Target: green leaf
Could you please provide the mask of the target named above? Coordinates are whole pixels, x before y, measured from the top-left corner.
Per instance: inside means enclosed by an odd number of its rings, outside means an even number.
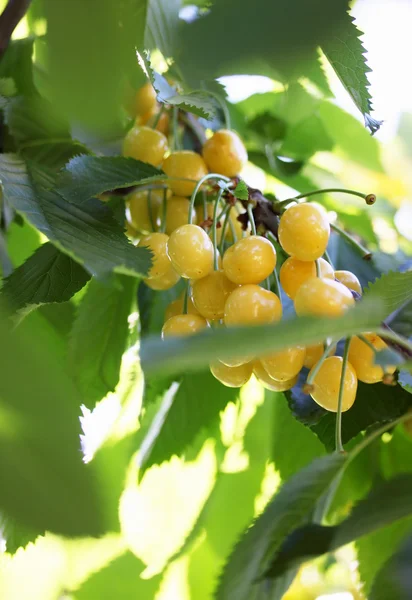
[[[144,48],[151,50],[158,48],[165,58],[170,58],[175,56],[175,50],[178,39],[178,34],[180,22],[179,17],[179,11],[181,7],[181,0],[149,0],[148,5],[145,34],[144,39]]]
[[[14,311],[19,312],[21,317],[43,304],[67,301],[85,285],[91,276],[78,263],[48,242],[38,248],[34,254],[22,265],[13,272],[4,282],[0,295]]]
[[[409,600],[412,596],[412,580],[410,567],[412,552],[412,537],[410,534],[398,550],[385,564],[382,569],[378,574],[372,588],[369,598],[371,600],[385,600],[388,598],[393,598],[397,600]]]
[[[125,236],[120,225],[115,221],[107,207],[97,200],[92,200],[80,207],[66,201],[54,191],[45,189],[37,182],[35,186],[31,176],[34,172],[37,178],[45,173],[34,171],[32,167],[29,174],[23,161],[11,154],[1,154],[0,159],[0,174],[4,196],[14,209],[24,214],[29,221],[33,225],[48,237],[50,241],[83,265],[92,275],[104,276],[114,270],[121,273],[136,275],[147,273],[150,263],[150,254],[146,249],[134,247]],[[47,180],[47,184],[52,186],[52,181]]]
[[[369,427],[391,421],[406,413],[412,406],[412,397],[399,386],[394,388],[380,383],[371,385],[358,382],[356,401],[352,407],[342,415],[342,437],[344,445]],[[331,412],[322,417],[318,423],[311,428],[329,451],[334,450],[335,440],[335,428],[336,416]]]
[[[386,317],[412,300],[412,271],[402,273],[398,272],[391,272],[383,275],[365,290],[365,297],[379,297],[385,305]]]
[[[403,474],[374,488],[368,496],[357,504],[348,518],[338,525],[333,527],[323,527],[319,525],[307,525],[295,531],[285,541],[269,568],[267,576],[271,578],[276,578],[292,567],[296,568],[310,558],[334,551],[343,546],[394,522],[406,518],[412,514],[412,474]],[[392,501],[396,497],[396,502]]]
[[[342,149],[350,160],[356,163],[374,171],[379,172],[383,171],[380,155],[380,150],[378,141],[369,134],[358,120],[331,102],[321,102],[319,109],[320,119],[328,134],[338,147]]]
[[[203,90],[189,91],[186,93],[178,93],[175,87],[172,87],[163,76],[149,68],[149,72],[153,86],[158,94],[158,99],[163,102],[199,116],[208,120],[212,120],[216,114],[216,104],[212,95]]]
[[[20,154],[24,159],[33,161],[57,170],[61,168],[74,154],[83,154],[89,152],[85,146],[71,138],[69,125],[48,101],[37,96],[32,98],[20,97],[9,100],[5,112],[5,120],[10,132],[13,136]]]
[[[331,151],[334,146],[334,141],[326,130],[319,116],[313,114],[289,128],[288,129],[284,140],[279,152],[280,154],[303,160],[310,158],[315,152],[326,151]]]
[[[283,0],[269,4],[264,0],[258,0],[253,4],[245,0],[228,0],[224,2],[216,3],[206,15],[182,27],[179,39],[180,45],[176,57],[184,56],[184,62],[178,64],[180,70],[191,86],[197,88],[200,80],[214,79],[219,76],[243,73],[265,75],[275,78],[293,78],[308,71],[308,66],[318,59],[316,49],[333,32],[338,31],[348,3],[341,1],[331,3],[323,0],[317,0],[310,5],[296,0],[289,1]],[[210,31],[219,43],[210,43]],[[247,44],[244,40],[253,40],[253,44]]]
[[[83,396],[84,401],[87,406],[91,407],[108,393],[114,390],[118,382],[122,357],[128,345],[129,333],[128,318],[132,310],[132,304],[135,298],[137,283],[135,279],[124,276],[118,276],[110,286],[107,281],[104,284],[95,279],[91,281],[77,311],[77,315],[71,335],[68,358],[72,376]]]
[[[32,59],[34,38],[29,37],[17,40],[11,40],[3,57],[0,66],[0,78],[13,78],[18,93],[23,94],[31,95],[36,93],[35,87],[33,81],[33,76]]]
[[[143,184],[161,180],[167,178],[161,171],[149,164],[131,158],[121,157],[108,157],[78,156],[69,161],[57,183],[57,190],[64,198],[77,205],[81,205],[86,202],[92,197],[114,189],[125,188],[139,184]]]
[[[247,600],[258,597],[259,591],[265,589],[264,582],[257,582],[257,578],[267,569],[270,559],[290,532],[305,521],[317,502],[328,488],[344,464],[346,459],[342,455],[334,454],[317,459],[285,483],[275,495],[262,514],[246,532],[232,553],[222,574],[216,596],[216,600]]]
[[[320,44],[323,51],[342,83],[352,98],[355,104],[362,114],[365,120],[365,124],[373,134],[379,129],[382,122],[373,119],[370,115],[372,109],[371,96],[368,88],[370,85],[367,75],[371,70],[366,63],[365,54],[365,49],[360,39],[362,33],[357,27],[354,22],[354,18],[346,12],[345,17],[341,22],[341,26],[333,32]]]
[[[52,0],[44,0],[44,15],[47,21],[47,38],[46,57],[51,101],[69,120],[105,136],[121,129],[123,120],[122,103],[124,96],[124,82],[132,77],[137,65],[135,47],[142,48],[143,42],[147,1],[143,0],[128,0],[114,3],[109,0],[90,0],[86,3],[68,3],[63,12]],[[67,36],[67,31],[73,32],[71,36]]]
[[[60,352],[55,350],[52,338],[43,327],[41,337],[25,322],[24,330],[11,331],[6,312],[2,311],[0,321],[0,411],[2,415],[0,433],[0,450],[2,457],[0,468],[1,489],[0,510],[26,527],[35,531],[46,530],[70,536],[103,535],[108,525],[104,515],[103,504],[104,492],[89,475],[79,453],[79,408],[82,400],[65,370]]]
[[[149,453],[145,456],[144,465],[146,469],[153,464],[159,464],[175,455],[181,456],[201,431],[210,430],[218,421],[220,412],[226,407],[229,402],[235,402],[238,396],[239,390],[222,386],[208,371],[194,375],[190,374],[184,375],[174,396],[170,407],[165,417],[160,431]]]
[[[273,392],[265,391],[265,398],[274,404],[273,415],[272,456],[276,469],[280,474],[282,481],[286,481],[297,472],[308,465],[313,459],[325,453],[324,448],[315,435],[295,419],[291,412],[283,394]],[[289,440],[294,440],[294,444],[289,444]],[[284,450],[287,445],[287,451]]]
[[[140,576],[144,569],[144,564],[135,556],[129,550],[126,553],[117,558],[98,572],[93,574],[89,578],[79,589],[74,592],[76,600],[111,600],[115,597],[119,599],[134,598],[140,597],[145,600],[150,600],[154,599],[162,577],[161,575],[148,579],[142,579]]]
[[[387,560],[392,556],[407,533],[412,532],[412,519],[404,519],[368,535],[363,537],[356,542],[357,557],[359,564],[359,571],[360,579],[363,585],[363,592],[369,597],[370,590],[374,579]]]
[[[247,201],[249,197],[248,187],[247,186],[244,180],[240,180],[236,186],[235,190],[233,191],[233,195],[238,199]]]
[[[4,516],[1,520],[1,525],[2,537],[6,542],[6,549],[8,554],[13,554],[20,548],[26,547],[30,542],[34,542],[39,535],[44,535],[45,531],[44,529],[37,531],[28,529],[27,527],[23,526],[15,520]]]
[[[260,354],[266,351],[274,351],[298,344],[309,344],[321,341],[330,336],[337,338],[376,329],[387,314],[378,298],[374,297],[371,302],[361,301],[342,317],[330,319],[305,317],[287,319],[277,324],[251,327],[228,328],[224,330],[207,331],[187,338],[176,338],[162,341],[157,337],[150,337],[143,341],[141,351],[142,365],[146,372],[179,373],[201,368],[220,355]]]
[[[9,77],[5,77],[7,78],[0,78],[0,95],[7,98],[15,96],[17,92],[17,89],[15,83],[13,79]]]

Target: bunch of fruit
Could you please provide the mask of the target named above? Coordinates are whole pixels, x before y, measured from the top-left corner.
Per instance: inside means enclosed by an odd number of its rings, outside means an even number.
[[[277,254],[274,244],[265,235],[257,235],[252,213],[247,211],[248,219],[232,216],[237,204],[233,195],[228,194],[222,198],[222,187],[216,186],[216,181],[223,180],[228,190],[247,161],[247,150],[236,132],[226,129],[218,130],[204,143],[201,154],[188,150],[169,151],[167,138],[161,131],[141,124],[141,116],[124,140],[124,154],[162,168],[168,177],[166,183],[134,191],[127,199],[127,216],[132,229],[142,235],[137,243],[152,250],[153,259],[151,269],[144,283],[154,290],[168,290],[182,278],[187,281],[186,291],[167,308],[161,337],[190,335],[210,327],[229,327],[276,323],[282,318],[281,295],[276,268]],[[306,347],[302,345],[259,356],[220,357],[210,365],[211,374],[226,386],[239,387],[245,384],[253,374],[267,389],[283,391],[293,388],[303,367],[310,369],[306,389],[318,404],[330,411],[348,410],[355,401],[358,380],[368,383],[382,381],[386,375],[394,372],[395,367],[382,367],[374,363],[374,353],[386,347],[385,342],[372,332],[346,341],[344,357],[335,355],[337,339]],[[314,315],[328,318],[342,315],[363,294],[360,282],[350,271],[335,271],[326,258],[330,229],[327,214],[320,205],[305,202],[290,204],[279,217],[278,242],[286,257],[279,271],[280,284],[284,292],[293,302],[297,315]],[[195,210],[195,201],[202,192],[204,203]],[[241,227],[249,219],[252,233]],[[216,245],[219,240],[222,257]],[[226,220],[221,227],[222,214]]]

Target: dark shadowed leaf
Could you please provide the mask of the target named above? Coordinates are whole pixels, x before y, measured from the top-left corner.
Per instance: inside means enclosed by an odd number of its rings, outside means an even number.
[[[144,38],[144,47],[149,50],[157,48],[160,50],[165,58],[174,57],[176,44],[178,40],[179,16],[179,11],[182,4],[181,0],[149,0],[148,4],[146,26]]]
[[[111,211],[96,199],[90,199],[82,208],[65,200],[54,191],[45,189],[40,177],[42,177],[45,185],[53,185],[53,181],[41,171],[34,170],[32,165],[29,176],[25,163],[13,154],[3,154],[0,158],[0,172],[4,196],[16,211],[24,214],[29,221],[56,245],[79,262],[93,275],[104,276],[114,270],[123,273],[133,275],[145,274],[150,266],[150,254],[147,249],[134,247],[127,239],[120,226],[113,217]],[[33,184],[32,173],[36,175],[36,185]]]
[[[39,535],[44,535],[46,529],[42,529],[38,531],[32,530],[22,525],[15,520],[4,515],[0,520],[2,535],[6,542],[6,548],[8,553],[13,554],[20,548],[24,548],[29,542],[34,542]]]
[[[175,455],[181,456],[201,431],[208,430],[218,422],[219,415],[229,402],[235,402],[238,396],[239,390],[222,386],[208,371],[194,375],[188,374],[183,376],[159,434],[149,454],[145,458],[144,468],[148,468],[151,464],[159,464]]]
[[[46,243],[38,248],[34,254],[5,280],[0,295],[8,304],[13,311],[18,312],[22,316],[39,306],[50,303],[67,301],[86,284],[90,277],[83,267],[50,243]]]
[[[335,71],[344,86],[361,112],[365,120],[365,124],[373,134],[378,130],[382,122],[372,118],[370,114],[372,110],[371,96],[369,90],[370,83],[366,74],[371,71],[366,62],[365,55],[365,49],[360,39],[362,33],[356,26],[353,18],[346,12],[339,28],[334,31],[320,44],[322,49]]]
[[[128,320],[136,293],[137,281],[131,277],[123,276],[117,276],[110,286],[109,282],[102,283],[95,279],[91,281],[77,310],[77,315],[70,338],[69,351],[69,361],[71,373],[83,396],[84,402],[88,407],[93,407],[96,401],[102,398],[109,392],[114,390],[118,382],[122,357],[127,348],[130,334]]]
[[[0,77],[5,78],[13,78],[18,93],[29,95],[35,93],[35,87],[33,82],[32,63],[32,59],[34,38],[30,37],[17,40],[12,40],[2,58],[0,66]]]
[[[406,413],[412,406],[412,396],[399,386],[395,387],[387,386],[381,383],[371,385],[359,382],[356,401],[352,407],[342,415],[342,438],[344,444],[369,427],[391,421]],[[311,427],[322,442],[329,451],[333,450],[335,442],[335,427],[336,415],[328,412],[317,424]]]
[[[78,156],[69,161],[57,183],[57,191],[70,202],[80,205],[86,202],[92,197],[114,189],[123,188],[155,181],[162,180],[162,171],[147,163],[124,157],[108,157]]]
[[[306,520],[316,503],[328,488],[333,480],[344,464],[346,459],[342,455],[334,454],[317,459],[285,483],[275,495],[262,514],[246,532],[234,549],[222,574],[216,596],[216,600],[243,600],[256,599],[258,595],[265,587],[265,582],[256,580],[268,569],[271,558],[287,535]]]
[[[390,557],[376,577],[369,596],[369,600],[385,600],[388,598],[393,598],[399,600],[409,600],[412,596],[412,575],[410,567],[412,554],[412,537],[410,534],[391,558]]]
[[[0,510],[33,531],[47,530],[68,535],[100,535],[104,533],[108,524],[104,516],[101,488],[97,487],[95,479],[91,477],[81,459],[79,433],[79,409],[82,399],[66,372],[59,353],[54,351],[52,340],[43,328],[41,336],[33,337],[34,331],[26,326],[23,335],[17,331],[12,332],[9,327],[6,313],[2,311],[0,322],[1,335],[0,390],[2,421],[0,440],[2,460],[0,466],[1,493]],[[24,378],[20,366],[24,364]]]

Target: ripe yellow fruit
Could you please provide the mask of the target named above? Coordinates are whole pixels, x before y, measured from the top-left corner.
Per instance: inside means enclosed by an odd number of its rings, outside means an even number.
[[[343,361],[342,357],[334,356],[325,359],[313,380],[313,384],[314,388],[310,395],[321,406],[327,410],[333,412],[337,412],[341,376],[342,372]],[[342,411],[344,412],[350,409],[354,402],[356,397],[357,387],[357,378],[355,370],[349,361],[346,366],[342,402]]]
[[[259,360],[255,360],[253,363],[253,372],[255,376],[262,386],[271,391],[280,392],[286,391],[290,389],[296,385],[298,379],[297,375],[291,379],[286,381],[278,381],[271,377],[268,373],[263,366],[262,362]]]
[[[301,285],[295,297],[294,304],[297,315],[312,315],[330,317],[334,317],[342,315],[347,309],[354,305],[355,301],[350,291],[342,284],[331,279],[311,278]]]
[[[157,232],[143,236],[139,242],[139,246],[148,247],[152,252],[152,265],[148,274],[148,279],[157,278],[161,277],[171,270],[171,262],[167,254],[167,245],[169,238],[166,234]]]
[[[165,322],[162,329],[162,338],[174,336],[185,336],[192,335],[208,327],[207,321],[202,317],[198,315],[186,314],[180,314],[172,317]]]
[[[158,189],[154,189],[149,192],[148,190],[142,191],[137,189],[129,195],[127,199],[127,207],[126,214],[133,227],[137,230],[146,234],[154,231],[153,224],[156,228],[160,226],[161,219],[160,219],[164,194],[163,190]],[[166,191],[166,195],[170,196],[170,191]]]
[[[288,381],[294,378],[303,367],[306,349],[302,346],[296,346],[260,357],[261,363],[269,376],[278,381]]]
[[[223,269],[227,278],[239,285],[260,283],[272,273],[276,264],[276,252],[270,241],[261,236],[253,235],[239,240],[227,249],[223,257]]]
[[[290,255],[302,261],[312,261],[321,257],[324,253],[328,243],[330,232],[330,226],[328,221],[326,212],[316,205],[305,203],[292,206],[284,212],[280,220],[278,233],[279,241],[285,251]]]
[[[352,337],[349,350],[349,360],[353,366],[360,381],[370,384],[382,381],[384,373],[394,374],[396,366],[387,365],[384,370],[382,366],[374,364],[375,354],[371,348],[358,337]],[[372,333],[365,333],[364,336],[373,346],[378,352],[388,348],[387,344],[376,334]]]
[[[353,290],[362,296],[362,287],[359,280],[355,274],[349,271],[345,270],[339,270],[334,272],[334,275],[337,280],[348,288],[348,289]]]
[[[216,361],[210,364],[210,370],[214,377],[227,387],[237,388],[243,386],[250,378],[252,374],[252,364],[250,363],[243,364],[235,367],[231,367],[224,365],[221,361]]]
[[[165,314],[165,321],[172,317],[183,313],[184,303],[184,293],[179,297],[173,301],[166,307]],[[187,309],[187,313],[192,314],[199,315],[198,311],[195,307],[191,298],[188,296]]]
[[[182,277],[195,280],[206,276],[213,270],[214,252],[213,245],[210,239],[204,230],[197,225],[187,224],[180,227],[173,232],[168,240],[167,251],[174,268]]]
[[[162,291],[167,290],[173,287],[180,279],[180,277],[173,268],[171,264],[170,264],[166,272],[162,275],[158,277],[144,279],[145,284],[150,288],[157,291]]]
[[[311,345],[306,347],[306,352],[304,362],[304,367],[311,369],[316,363],[318,363],[323,354],[325,349],[323,343],[316,343],[318,344]],[[336,350],[336,346],[333,346],[327,356],[332,356]]]
[[[148,163],[154,166],[158,166],[162,163],[164,156],[168,149],[168,144],[166,136],[161,132],[145,126],[134,126],[126,135],[123,145],[123,156],[130,157]]]
[[[317,276],[316,264],[315,261],[302,261],[292,257],[290,257],[283,263],[279,272],[280,282],[285,293],[292,299],[294,299],[301,285],[309,279]],[[334,272],[330,264],[322,258],[319,259],[321,277],[324,278],[334,279]]]
[[[134,242],[139,236],[139,232],[132,226],[130,222],[126,220],[125,223],[125,234],[130,240]]]
[[[150,82],[148,82],[138,90],[135,95],[134,107],[136,115],[142,115],[152,110],[156,107],[157,98],[156,92]]]
[[[246,149],[241,139],[235,132],[225,129],[221,129],[215,133],[212,137],[205,142],[202,152],[206,165],[210,171],[224,175],[228,177],[232,177],[238,174],[247,162],[248,156]]]
[[[209,275],[194,282],[192,286],[192,297],[194,305],[202,316],[209,320],[218,320],[223,318],[224,314],[225,306],[227,299],[231,293],[237,286],[226,277],[223,271],[212,271]]]
[[[202,157],[198,154],[192,151],[186,150],[172,152],[164,161],[163,164],[163,170],[166,174],[171,179],[167,181],[168,185],[176,196],[190,196],[199,180],[206,175],[208,171],[205,163]]]
[[[253,325],[270,323],[279,321],[282,316],[282,307],[278,296],[272,292],[253,284],[249,284],[236,288],[229,296],[225,305],[224,321],[227,326]]]
[[[166,211],[166,233],[169,235],[179,227],[188,223],[190,202],[188,198],[180,196],[172,196],[167,200]],[[196,213],[194,209],[192,211],[192,222],[196,224]]]

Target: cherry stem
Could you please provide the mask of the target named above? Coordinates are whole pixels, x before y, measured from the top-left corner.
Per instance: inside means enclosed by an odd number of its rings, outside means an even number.
[[[334,341],[331,341],[326,347],[321,357],[314,367],[313,368],[307,379],[306,384],[311,385],[313,381],[320,369],[324,361],[327,357],[334,345]]]
[[[274,278],[274,282],[275,292],[279,299],[281,304],[282,310],[283,308],[283,306],[281,292],[278,274],[277,275],[276,267],[273,271]]]
[[[220,248],[220,252],[223,258],[225,239],[226,233],[228,225],[230,221],[230,212],[231,206],[229,203],[226,207],[225,212],[225,218],[223,222],[221,236]]]
[[[190,280],[187,280],[186,282],[184,295],[183,304],[183,314],[187,314],[188,310],[188,302],[189,292]]]
[[[373,345],[364,335],[360,334],[358,334],[357,337],[371,349],[375,355],[377,352],[377,350]]]
[[[345,378],[346,371],[347,367],[349,350],[351,338],[350,337],[346,339],[345,343],[342,366],[339,390],[337,411],[336,416],[335,443],[336,448],[335,452],[342,453],[344,452],[342,441],[342,407],[344,390]]]
[[[167,207],[167,191],[166,187],[163,191],[162,210],[162,216],[160,232],[165,233],[166,229],[166,225]]]
[[[222,196],[223,191],[221,188],[215,201],[213,214],[212,233],[212,237],[214,252],[214,270],[218,270],[218,259],[219,253],[218,255],[217,240],[217,222],[218,218],[217,213],[220,201]]]
[[[365,202],[368,197],[373,196],[370,194],[364,194],[360,192],[353,190],[338,188],[326,188],[300,194],[292,198],[287,199],[282,201],[276,202],[276,207],[281,207],[293,202],[316,195],[330,193],[344,193],[362,198]]]
[[[216,179],[224,181],[225,183],[229,183],[232,181],[228,177],[215,173],[209,173],[200,179],[197,183],[195,187],[191,196],[189,210],[188,224],[192,224],[193,220],[193,212],[196,196],[204,182],[210,179]]]
[[[315,260],[316,272],[316,276],[317,278],[321,278],[322,274],[321,273],[321,267],[320,260],[318,259]]]
[[[152,201],[152,196],[151,198],[152,191],[150,188],[148,191],[148,198],[147,200],[148,204],[148,208],[150,223],[153,231],[156,231],[156,224],[154,219]]]
[[[336,225],[331,223],[330,226],[332,230],[333,230],[346,240],[349,244],[353,246],[356,251],[361,255],[364,260],[370,260],[372,256],[368,249],[363,246],[359,243],[350,235],[342,229]]]
[[[151,129],[156,129],[157,126],[161,117],[165,110],[165,105],[166,104],[162,103],[160,108],[157,114],[151,127],[153,128]]]
[[[207,196],[205,190],[203,190],[202,193],[203,212],[203,218],[205,222],[208,218],[207,203]]]
[[[325,260],[330,264],[333,270],[335,270],[333,262],[327,250],[325,250],[324,255]]]
[[[410,353],[412,354],[412,343],[408,340],[402,336],[393,331],[382,327],[378,329],[376,333],[385,340],[388,340],[402,347]]]
[[[253,209],[252,204],[248,204],[247,209],[247,211],[249,219],[251,226],[252,235],[256,236],[257,234],[255,222],[253,213]]]
[[[174,106],[172,111],[173,117],[173,147],[175,151],[180,149],[180,144],[178,132],[178,114],[179,110],[178,107]]]

